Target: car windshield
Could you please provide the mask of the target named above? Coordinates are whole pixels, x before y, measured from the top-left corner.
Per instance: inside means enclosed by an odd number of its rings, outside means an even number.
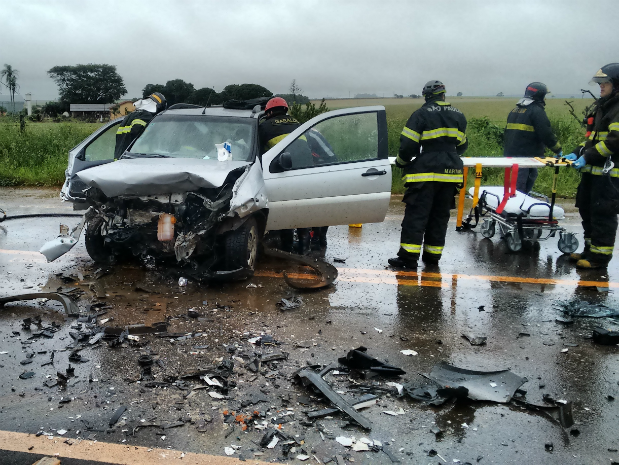
[[[247,118],[219,117],[196,115],[176,115],[164,114],[155,118],[131,147],[129,156],[142,156],[151,157],[156,156],[181,158],[218,159],[218,149],[216,144],[230,143],[232,159],[239,161],[251,161],[253,154],[252,148],[255,135],[253,120]]]

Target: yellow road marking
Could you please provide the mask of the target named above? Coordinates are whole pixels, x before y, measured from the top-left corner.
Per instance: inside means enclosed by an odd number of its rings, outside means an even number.
[[[51,440],[44,436],[37,437],[31,434],[4,431],[0,431],[0,450],[55,456],[59,459],[64,458],[93,461],[119,465],[123,464],[142,465],[161,464],[198,465],[213,465],[266,464],[268,463],[252,459],[245,462],[233,457],[196,454],[176,450],[140,447],[87,440],[69,446],[63,442],[67,439],[58,435]]]
[[[476,275],[439,273],[411,271],[402,271],[380,270],[348,268],[338,268],[339,274],[338,280],[345,282],[371,283],[437,287],[451,287],[454,280],[474,280],[478,281],[549,285],[591,287],[602,287],[619,288],[619,282],[590,281],[547,278],[535,278],[507,276]],[[41,258],[40,252],[0,249],[0,253],[12,255],[26,255]],[[266,277],[283,278],[281,273],[260,270],[255,272],[255,276]],[[293,279],[312,280],[314,275],[302,273],[292,273],[287,275]],[[419,278],[418,280],[404,279],[402,278]]]

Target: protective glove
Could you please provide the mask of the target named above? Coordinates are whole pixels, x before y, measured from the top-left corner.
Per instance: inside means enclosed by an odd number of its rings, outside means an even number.
[[[573,161],[577,160],[577,155],[575,153],[571,153],[567,155],[564,158],[569,161]]]
[[[573,163],[571,166],[576,169],[580,169],[584,167],[586,165],[586,161],[584,157],[585,156],[582,156],[574,162]]]
[[[560,150],[561,151],[553,156],[557,159],[561,159],[563,156],[563,152],[564,151]]]

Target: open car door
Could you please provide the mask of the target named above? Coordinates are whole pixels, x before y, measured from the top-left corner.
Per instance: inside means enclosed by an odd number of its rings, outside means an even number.
[[[387,212],[391,193],[391,168],[388,157],[387,127],[385,109],[382,105],[338,110],[322,114],[303,124],[262,156],[264,178],[269,207],[267,230],[287,229],[361,223],[382,222]]]
[[[104,125],[69,151],[68,167],[65,173],[66,179],[61,191],[61,199],[74,202],[82,202],[86,199],[83,190],[88,187],[75,176],[77,172],[96,166],[114,161],[114,154],[116,139],[116,133],[123,118],[118,118]]]

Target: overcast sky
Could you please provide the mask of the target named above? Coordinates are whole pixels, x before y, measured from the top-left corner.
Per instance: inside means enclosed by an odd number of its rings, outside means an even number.
[[[32,92],[33,99],[57,99],[57,88],[46,72],[54,66],[94,63],[115,64],[128,90],[127,98],[140,96],[144,85],[180,78],[199,87],[214,87],[219,92],[226,84],[257,83],[276,93],[285,93],[294,78],[305,94],[311,97],[346,97],[361,93],[384,95],[420,93],[424,83],[432,78],[444,81],[450,95],[460,91],[465,95],[521,94],[529,81],[542,81],[556,94],[578,94],[602,65],[619,60],[619,0],[353,0],[270,0],[182,1],[0,0],[0,68],[7,62],[19,71],[20,93]],[[0,100],[8,100],[6,88],[1,89]]]

